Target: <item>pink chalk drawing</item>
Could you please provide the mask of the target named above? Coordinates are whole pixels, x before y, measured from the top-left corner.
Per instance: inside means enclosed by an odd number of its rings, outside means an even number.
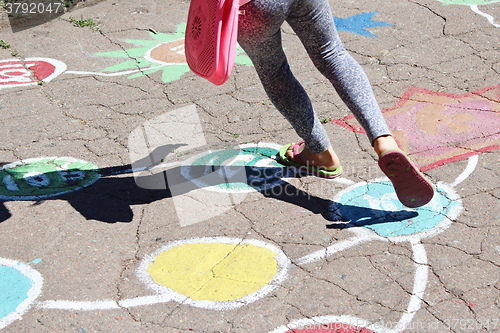
[[[500,85],[482,89],[471,93],[461,94],[452,94],[444,92],[436,92],[416,87],[409,88],[392,107],[383,110],[384,116],[400,147],[415,159],[423,171],[470,157],[480,153],[500,149]],[[366,134],[353,115],[333,121],[354,132]]]
[[[48,82],[66,70],[67,65],[58,60],[47,58],[28,58],[23,61],[15,59],[0,60],[0,89],[30,85],[35,85],[39,82]]]

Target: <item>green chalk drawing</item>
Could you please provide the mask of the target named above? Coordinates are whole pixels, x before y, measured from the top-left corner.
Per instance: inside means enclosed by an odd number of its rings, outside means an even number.
[[[178,80],[186,73],[190,71],[185,59],[184,52],[184,40],[186,23],[181,23],[173,34],[149,32],[151,39],[147,40],[131,39],[124,40],[127,43],[136,45],[139,47],[114,51],[95,53],[95,56],[114,58],[121,58],[126,60],[115,65],[107,67],[101,70],[103,72],[113,73],[130,71],[129,79],[133,79],[161,71],[163,72],[161,78],[163,82],[170,82]],[[241,47],[238,46],[235,63],[243,65],[251,66],[252,64],[250,60]],[[160,49],[163,53],[162,58],[159,57]]]
[[[84,161],[68,157],[43,157],[41,158],[34,158],[8,164],[0,168],[0,199],[7,200],[38,200],[74,191],[90,185],[99,179],[100,175],[97,168],[94,164]]]

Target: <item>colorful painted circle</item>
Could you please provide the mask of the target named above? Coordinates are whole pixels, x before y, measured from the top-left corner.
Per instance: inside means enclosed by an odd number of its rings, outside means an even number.
[[[459,213],[462,208],[461,201],[453,190],[443,184],[438,185],[433,199],[425,206],[415,209],[410,209],[403,206],[398,199],[391,183],[387,181],[357,184],[343,191],[338,200],[338,214],[355,226],[361,226],[372,230],[379,235],[388,238],[394,238],[417,235],[426,236],[444,230]]]
[[[276,259],[277,254],[268,249],[249,244],[200,243],[179,245],[159,254],[147,270],[155,282],[186,296],[193,300],[224,301],[232,301],[251,294],[269,283],[277,273],[278,267]]]
[[[36,297],[40,294],[42,285],[42,279],[40,274],[25,264],[2,258],[0,258],[0,329],[5,327],[15,320],[20,319],[22,315],[30,306]]]
[[[7,200],[38,200],[74,191],[90,185],[100,178],[97,166],[88,162],[69,157],[43,157],[23,160],[5,165],[0,169],[0,199]]]
[[[214,310],[227,310],[240,307],[260,299],[276,288],[286,277],[291,262],[281,249],[259,240],[247,240],[222,237],[205,237],[174,241],[143,260],[137,272],[139,278],[163,297],[184,304]]]
[[[214,191],[234,193],[241,192],[262,191],[284,183],[283,178],[289,177],[287,169],[273,158],[278,152],[279,146],[272,144],[265,144],[261,143],[257,145],[251,144],[247,145],[243,145],[236,149],[223,150],[205,153],[186,161],[188,165],[181,168],[181,172],[185,178],[191,181],[201,188]]]

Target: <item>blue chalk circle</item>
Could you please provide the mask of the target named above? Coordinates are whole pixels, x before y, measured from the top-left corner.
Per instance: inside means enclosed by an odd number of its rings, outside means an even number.
[[[460,213],[462,209],[461,200],[452,188],[444,184],[438,184],[434,197],[427,205],[415,209],[407,208],[400,203],[390,182],[385,181],[356,184],[343,191],[339,195],[336,214],[353,226],[368,228],[380,236],[396,241],[402,241],[412,237],[426,237],[440,232],[447,228]]]

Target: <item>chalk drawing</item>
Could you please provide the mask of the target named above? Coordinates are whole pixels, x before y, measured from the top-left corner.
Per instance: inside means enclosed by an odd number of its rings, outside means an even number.
[[[95,165],[88,162],[69,157],[42,157],[23,160],[7,164],[0,168],[0,200],[39,200],[48,198],[66,193],[72,192],[92,184],[99,179],[99,174]]]
[[[349,230],[355,235],[345,240],[339,241],[323,250],[316,251],[294,261],[298,265],[310,264],[347,249],[374,240],[397,242],[409,241],[411,245],[415,267],[414,283],[411,297],[406,310],[399,321],[389,327],[382,322],[370,324],[358,318],[328,316],[315,319],[303,319],[296,321],[292,321],[289,325],[280,327],[271,333],[286,333],[300,324],[302,328],[313,327],[312,329],[299,330],[294,332],[316,332],[314,326],[320,324],[327,324],[331,326],[356,323],[353,332],[360,327],[368,332],[389,333],[400,333],[410,327],[414,316],[421,308],[428,279],[428,261],[425,249],[420,239],[433,236],[444,231],[456,219],[463,209],[461,200],[452,187],[459,184],[471,175],[477,163],[477,155],[470,157],[467,167],[451,184],[437,183],[437,192],[432,201],[425,206],[415,209],[405,208],[410,212],[418,212],[418,216],[413,216],[409,219],[397,218],[401,212],[401,208],[405,209],[398,201],[386,178],[377,179],[372,181],[356,184],[340,192],[334,199],[338,206],[337,213],[344,219],[348,219]],[[355,207],[377,209],[379,213],[385,210],[385,214],[377,213],[368,216],[361,214],[361,210],[351,209],[342,209],[343,205],[348,203],[350,208]]]
[[[65,72],[69,74],[102,75],[106,76],[129,75],[128,78],[132,79],[152,74],[159,71],[163,72],[161,78],[163,82],[170,82],[178,80],[186,73],[191,72],[186,61],[184,51],[184,39],[186,23],[178,24],[177,30],[171,34],[156,32],[158,33],[150,32],[151,39],[146,40],[128,39],[123,41],[127,43],[136,45],[139,47],[114,51],[94,53],[94,56],[112,58],[125,59],[125,61],[115,65],[105,68],[100,72],[70,71]],[[243,65],[251,65],[251,61],[241,48],[238,46],[235,63]]]
[[[258,300],[276,288],[287,276],[291,261],[279,248],[259,240],[240,239],[221,237],[208,237],[174,241],[144,259],[137,272],[138,278],[157,294],[121,300],[98,300],[94,301],[48,300],[36,304],[40,309],[87,310],[104,310],[135,307],[173,301],[183,304],[213,310],[225,310],[237,308]],[[426,251],[420,240],[443,232],[460,213],[462,209],[461,200],[452,189],[471,175],[477,163],[478,155],[469,157],[469,163],[463,172],[449,185],[442,183],[437,184],[437,194],[428,205],[415,209],[403,208],[385,178],[351,185],[332,199],[337,203],[333,212],[350,221],[348,230],[354,233],[352,237],[337,242],[324,249],[293,260],[297,266],[310,265],[329,256],[370,241],[410,242],[415,264],[414,286],[407,309],[398,323],[400,327],[408,327],[414,316],[420,309],[428,278],[428,265]],[[47,169],[32,167],[19,172],[23,181],[36,188],[50,187],[56,174],[66,180],[80,181],[85,178],[78,160],[52,158],[50,163],[41,159],[41,165],[51,164],[47,178]],[[276,152],[273,148],[265,148],[268,144],[246,145],[241,149],[249,149],[238,161],[244,165],[256,162],[261,158]],[[359,317],[356,324],[334,316],[329,316],[329,324],[349,323],[353,330],[362,327],[368,332],[401,332],[401,330],[382,330],[379,323],[360,325]],[[205,162],[232,160],[241,153],[228,150],[214,155]],[[361,214],[363,208],[369,208],[374,212],[386,212],[369,216]],[[15,316],[9,309],[9,318],[5,325],[20,317],[19,310]],[[189,162],[205,160],[207,153],[190,158]],[[16,181],[9,185],[9,191],[22,190]],[[405,219],[401,214],[404,210],[417,213]],[[83,163],[91,173],[95,171],[95,167]],[[72,169],[70,163],[77,163],[78,168]],[[280,330],[292,328],[291,323]],[[165,272],[175,273],[166,277]],[[247,152],[253,158],[245,158]],[[343,205],[349,205],[350,209],[344,209]],[[360,207],[359,212],[351,207]],[[259,271],[251,268],[259,267]]]
[[[138,278],[157,294],[123,300],[83,301],[51,300],[38,303],[39,307],[45,309],[88,310],[126,308],[174,301],[182,304],[215,310],[227,310],[243,306],[264,297],[285,279],[291,262],[279,248],[259,240],[250,240],[221,237],[208,237],[174,241],[143,259],[137,271]],[[353,214],[356,221],[351,221],[349,230],[355,234],[352,238],[338,242],[324,250],[315,252],[293,261],[298,265],[308,265],[340,251],[374,240],[398,242],[409,241],[411,245],[415,267],[414,285],[407,309],[403,314],[396,327],[407,328],[421,307],[428,277],[428,264],[427,255],[421,239],[425,237],[430,237],[445,230],[460,213],[462,208],[460,199],[450,186],[442,183],[438,184],[438,194],[428,205],[415,209],[406,210],[418,212],[411,227],[406,220],[399,220],[399,226],[391,226],[375,230],[372,224],[360,225],[362,221],[355,213],[341,211],[342,203],[352,203],[356,200],[360,200],[359,205],[374,209],[385,210],[390,215],[401,211],[395,195],[383,195],[388,192],[385,178],[367,183],[356,184],[339,193],[334,200],[339,203],[338,214],[345,215]],[[381,323],[370,324],[362,319],[351,317],[327,316],[292,322],[286,326],[277,329],[273,332],[286,332],[299,323],[302,325],[319,323],[333,325],[345,323],[353,330],[362,328],[367,332],[402,332],[403,329],[389,329],[381,328]],[[477,162],[477,156],[473,156],[464,171],[451,184],[458,185],[470,175]],[[429,220],[430,212],[439,217],[439,222],[432,218],[428,222],[422,220]],[[358,192],[365,185],[366,195],[360,196]],[[377,201],[369,197],[379,196],[381,199]],[[259,267],[258,271],[253,269]]]
[[[461,159],[470,158],[466,169],[451,184],[437,183],[437,196],[427,205],[416,209],[405,209],[398,201],[390,183],[383,179],[354,184],[337,195],[335,213],[347,219],[352,237],[335,243],[323,250],[314,252],[293,261],[299,266],[310,265],[329,256],[370,241],[410,242],[415,264],[414,284],[408,305],[398,324],[405,329],[421,307],[428,278],[428,259],[421,239],[443,232],[462,211],[462,202],[453,188],[470,176],[477,165],[478,153],[500,148],[499,126],[500,122],[500,86],[483,89],[470,94],[458,95],[439,93],[411,87],[393,107],[383,111],[399,142],[406,151],[424,163],[423,171]],[[292,261],[277,247],[260,240],[220,237],[208,237],[174,241],[145,258],[136,274],[155,294],[120,300],[75,301],[71,300],[51,300],[34,303],[41,292],[43,281],[41,275],[26,264],[0,258],[0,289],[10,291],[0,295],[0,329],[19,319],[34,304],[42,309],[85,310],[109,310],[172,302],[212,310],[227,310],[241,307],[265,297],[286,279]],[[124,40],[139,47],[123,50],[98,53],[94,56],[127,59],[121,63],[105,68],[100,72],[66,71],[66,65],[58,60],[43,58],[29,58],[24,61],[0,60],[0,89],[48,82],[64,72],[68,74],[114,76],[125,75],[132,79],[162,71],[161,79],[165,82],[176,81],[189,70],[183,55],[185,24],[180,24],[174,34],[150,33],[150,40]],[[261,143],[254,145],[244,145],[233,149],[204,152],[182,163],[163,163],[125,171],[130,172],[177,167],[184,178],[202,190],[223,193],[245,193],[267,189],[283,183],[289,175],[272,158],[279,149],[279,145]],[[66,157],[50,157],[25,160],[5,165],[0,170],[0,200],[39,200],[74,191],[93,184],[100,176],[96,166],[88,162]],[[330,325],[345,324],[345,332],[403,332],[401,328],[387,329],[359,318],[334,315],[297,320],[277,329],[272,333],[303,332],[319,332],[313,325]],[[337,29],[375,38],[367,29],[391,24],[372,20],[377,11],[352,16],[346,19],[335,18]],[[466,4],[496,27],[493,17],[480,11],[476,6],[497,1],[451,0],[449,4]],[[363,131],[351,116],[336,122],[359,133]],[[384,215],[365,216],[362,209],[345,209],[345,205],[388,212]],[[250,60],[240,50],[235,63],[251,65]],[[192,172],[201,165],[209,167],[201,177]],[[402,211],[416,212],[417,216],[405,219],[400,216]],[[218,175],[219,180],[213,183],[202,176]],[[231,196],[231,205],[242,202]],[[185,208],[193,211],[192,201]],[[191,192],[186,198],[196,199]],[[165,271],[174,273],[166,276]]]
[[[259,300],[277,287],[287,276],[291,261],[281,249],[260,240],[220,237],[208,237],[174,241],[145,258],[136,274],[155,294],[120,300],[75,301],[71,300],[48,300],[35,304],[41,309],[84,310],[101,310],[127,308],[174,301],[181,304],[214,310],[225,310],[237,308]],[[294,260],[295,264],[300,266],[311,265],[334,254],[370,241],[397,242],[409,241],[415,265],[414,285],[407,308],[398,323],[400,327],[407,327],[421,307],[428,277],[427,255],[421,239],[443,232],[461,212],[463,208],[459,195],[452,189],[473,173],[478,161],[478,155],[470,155],[468,167],[449,184],[441,183],[436,184],[436,194],[430,203],[416,209],[405,208],[399,202],[392,187],[386,178],[359,183],[343,182],[349,186],[333,198],[332,214],[349,221],[346,226],[353,236]],[[136,172],[153,174],[158,170],[174,171],[173,175],[182,177],[191,187],[182,189],[191,194],[185,197],[194,199],[191,192],[198,190],[205,191],[201,197],[207,197],[207,192],[245,194],[251,191],[264,190],[287,181],[288,172],[273,159],[281,146],[270,143],[247,144],[231,149],[204,152],[182,161],[162,162],[175,151],[187,154],[189,149],[200,148],[207,144],[194,106],[189,106],[154,119],[132,133],[129,141],[136,143],[129,148],[138,156],[131,169],[123,169],[122,173]],[[0,200],[37,200],[73,191],[92,184],[99,179],[100,171],[91,163],[71,158],[50,157],[24,160],[3,166],[0,170]],[[415,119],[418,124],[418,111],[423,112],[422,116],[443,117],[449,133],[461,133],[473,128],[481,112],[490,112],[488,122],[497,121],[497,111],[484,100],[494,101],[499,87],[482,91],[480,97],[474,95],[460,96],[460,101],[454,104],[448,100],[455,96],[430,94],[432,98],[440,98],[438,103],[426,103],[425,96],[418,96],[414,102],[409,97],[385,114],[393,110],[397,125],[401,114],[395,111],[410,103],[408,113],[416,112]],[[3,312],[5,325],[20,317],[37,296],[27,296]],[[359,323],[348,326],[349,330],[363,329],[367,332],[402,332],[378,328],[379,323],[364,323],[360,327]],[[439,135],[443,128],[435,128],[423,122],[419,126],[431,135]],[[346,323],[346,317],[329,316],[330,324]],[[20,283],[21,294],[28,293],[27,284]],[[167,177],[168,183],[159,184],[165,188],[171,185],[172,178]],[[483,125],[482,133],[495,123]],[[194,207],[189,204],[183,207],[192,212]],[[183,133],[176,138],[174,128]],[[469,144],[484,144],[484,139]],[[216,175],[216,181],[204,177]],[[433,105],[439,105],[436,115]],[[168,136],[173,142],[164,142]],[[257,173],[246,172],[253,168]],[[281,329],[290,329],[290,324]],[[348,119],[343,122],[347,127]],[[497,140],[493,132],[492,139]]]
[[[232,149],[214,151],[210,151],[191,158],[185,162],[185,166],[181,167],[181,172],[185,178],[191,181],[201,188],[211,191],[233,193],[246,193],[256,191],[262,191],[283,184],[286,178],[292,177],[291,168],[286,168],[277,162],[275,158],[281,146],[276,144],[262,142],[257,144],[244,144]],[[209,173],[213,173],[212,167],[221,167],[216,172],[220,179],[214,186],[204,181],[203,176]],[[207,166],[206,174],[204,172],[200,178],[198,174],[193,174],[193,169],[200,166]]]
[[[364,13],[355,15],[345,18],[334,17],[335,25],[338,31],[343,31],[352,33],[367,37],[377,37],[366,29],[376,27],[390,26],[391,24],[385,22],[377,21],[372,21],[373,17],[379,12],[375,11],[374,12]]]
[[[27,58],[23,61],[16,59],[12,59],[0,60],[0,90],[2,89],[23,86],[36,85],[40,82],[48,82],[50,81],[65,71],[67,66],[63,62],[53,59],[36,57],[34,58]]]
[[[375,240],[397,242],[409,241],[411,243],[416,267],[413,292],[407,310],[399,321],[399,326],[405,328],[412,321],[413,317],[420,308],[428,277],[427,255],[424,248],[420,241],[423,237],[430,237],[444,231],[461,212],[463,208],[460,199],[451,187],[443,183],[438,184],[437,193],[429,204],[419,208],[405,210],[418,212],[418,215],[408,219],[398,218],[402,207],[388,181],[384,178],[367,183],[361,183],[350,187],[339,193],[333,200],[338,203],[337,214],[348,220],[348,224],[352,227],[348,229],[356,235],[331,245],[325,249],[311,253],[295,261],[299,265],[304,265],[320,260],[351,247]],[[361,214],[361,207],[377,209],[385,215],[375,214],[369,217]],[[348,202],[351,209],[341,209]],[[352,209],[354,207],[360,207],[360,210]],[[469,173],[470,169],[466,169],[465,173]],[[383,332],[379,328],[376,332]],[[459,175],[460,179],[465,178]]]
[[[204,243],[199,242],[179,245],[161,252],[155,258],[146,271],[157,284],[180,294],[185,295],[194,301],[204,300],[217,302],[224,301],[233,301],[253,293],[269,283],[277,273],[277,263],[275,259],[276,253],[267,249],[248,244]]]
[[[285,279],[290,262],[286,255],[277,247],[259,240],[251,240],[220,237],[209,237],[175,241],[169,244],[143,259],[137,272],[138,276],[148,287],[157,292],[157,295],[140,297],[120,301],[108,300],[91,302],[83,301],[45,301],[40,303],[39,307],[47,309],[98,310],[124,308],[174,301],[179,303],[206,309],[219,310],[226,310],[238,308],[258,300],[271,292]]]
[[[492,16],[480,10],[477,5],[470,5],[471,10],[480,15],[486,18],[489,23],[498,28],[500,28],[500,24],[496,23],[495,22],[495,18]]]
[[[40,309],[80,310],[84,311],[129,308],[173,301],[185,305],[220,311],[238,308],[258,300],[267,295],[286,279],[291,261],[282,250],[261,240],[220,237],[207,237],[173,241],[142,260],[137,272],[138,278],[156,294],[120,300],[75,301],[71,300],[48,300],[35,304]],[[478,155],[469,157],[469,162],[464,171],[449,184],[437,183],[437,194],[429,204],[416,209],[403,208],[385,178],[354,184],[336,195],[333,200],[337,203],[333,213],[349,220],[347,229],[354,234],[351,238],[336,242],[323,250],[316,251],[292,261],[299,266],[310,265],[336,253],[370,241],[397,242],[408,241],[411,245],[415,267],[414,284],[408,305],[397,325],[388,329],[383,322],[370,323],[360,318],[345,316],[326,316],[294,321],[273,331],[278,332],[316,332],[314,325],[320,324],[335,328],[343,324],[346,332],[359,332],[399,333],[410,326],[414,316],[421,308],[428,277],[428,264],[427,255],[421,239],[443,232],[462,211],[461,200],[453,189],[471,175],[477,165]],[[5,325],[21,317],[22,311],[17,310],[16,314],[9,310],[9,321],[4,320]],[[364,207],[376,212],[385,212],[368,217],[360,213]],[[45,178],[32,179],[32,186],[49,184]],[[226,160],[228,155],[240,155],[226,151],[217,159]],[[348,204],[352,207],[360,207],[360,211],[343,209]],[[402,210],[416,213],[405,219]],[[256,145],[250,153],[254,153],[263,146]],[[34,297],[25,303],[32,304]],[[244,164],[251,159],[243,158]]]
[[[71,300],[49,300],[36,304],[41,309],[88,310],[119,309],[174,301],[178,303],[213,310],[225,310],[244,306],[265,296],[286,278],[291,261],[280,249],[263,241],[217,237],[209,237],[174,241],[143,260],[137,272],[138,278],[156,293],[122,300],[75,301]],[[121,169],[122,173],[154,174],[158,170],[167,173],[168,184],[153,184],[164,189],[186,183],[180,192],[170,189],[174,199],[188,193],[185,197],[198,202],[199,198],[210,197],[220,202],[220,194],[236,193],[244,195],[250,191],[264,190],[287,181],[288,172],[273,159],[281,146],[270,143],[247,144],[231,149],[204,152],[181,161],[175,160],[177,152],[183,155],[206,144],[202,127],[194,106],[188,106],[150,120],[133,132],[129,138],[130,148],[134,155],[131,169]],[[401,205],[387,179],[383,178],[361,183],[344,182],[348,187],[333,198],[332,214],[350,222],[346,225],[353,236],[335,243],[320,251],[315,251],[292,261],[299,266],[311,265],[334,254],[370,241],[397,242],[408,241],[411,245],[415,266],[414,285],[407,308],[398,323],[402,327],[407,327],[421,307],[428,277],[427,255],[421,239],[443,232],[462,211],[462,203],[454,188],[473,173],[478,161],[478,155],[471,155],[466,169],[450,184],[440,183],[436,184],[436,194],[430,203],[416,209],[408,209]],[[25,160],[3,166],[0,175],[2,198],[12,200],[37,200],[88,186],[98,179],[101,171],[90,163],[70,158],[51,157]],[[484,101],[473,101],[460,107],[468,111],[471,106],[485,108]],[[182,208],[196,215],[201,215],[189,201]],[[367,324],[361,328],[373,332],[379,323]],[[435,128],[422,126],[429,132],[440,133]],[[192,197],[195,191],[204,191],[199,197]],[[398,332],[402,330],[377,330],[377,332]],[[459,132],[464,128],[458,125],[452,127]],[[179,216],[192,216],[181,210]],[[489,89],[482,96],[491,96]],[[240,202],[231,197],[233,205]],[[9,309],[7,317],[15,310]],[[362,326],[352,325],[353,330]],[[463,98],[461,103],[470,102]],[[249,169],[257,170],[254,175]],[[467,116],[461,119],[471,120]]]
[[[31,307],[34,301],[41,293],[43,282],[42,276],[28,265],[20,262],[2,258],[0,258],[0,329],[4,328],[14,321],[20,319],[25,312]]]
[[[409,88],[392,107],[384,110],[384,116],[400,147],[405,151],[419,164],[422,171],[426,171],[436,167],[467,158],[473,155],[493,150],[500,149],[500,96],[500,85],[482,89],[472,93],[462,94],[451,94],[443,92],[437,92],[415,87]],[[334,122],[354,132],[365,133],[353,116],[349,116]]]
[[[484,5],[491,4],[499,2],[499,0],[437,0],[439,1],[446,5],[466,5],[470,6],[471,10],[480,15],[486,18],[490,24],[494,25],[496,27],[500,27],[500,24],[496,24],[495,22],[495,18],[494,17],[479,10],[478,5]]]
[[[406,241],[410,239],[433,236],[447,228],[451,222],[448,216],[457,217],[456,211],[461,209],[461,202],[455,191],[444,183],[438,183],[435,196],[428,204],[416,210],[419,215],[405,219],[400,212],[415,210],[406,209],[398,200],[391,183],[383,179],[367,183],[359,183],[339,193],[338,200],[338,208],[335,212],[345,219],[349,220],[351,224],[364,227],[373,231],[378,235],[387,238],[392,242]],[[367,217],[363,210],[357,210],[351,207],[368,207],[377,212]]]

